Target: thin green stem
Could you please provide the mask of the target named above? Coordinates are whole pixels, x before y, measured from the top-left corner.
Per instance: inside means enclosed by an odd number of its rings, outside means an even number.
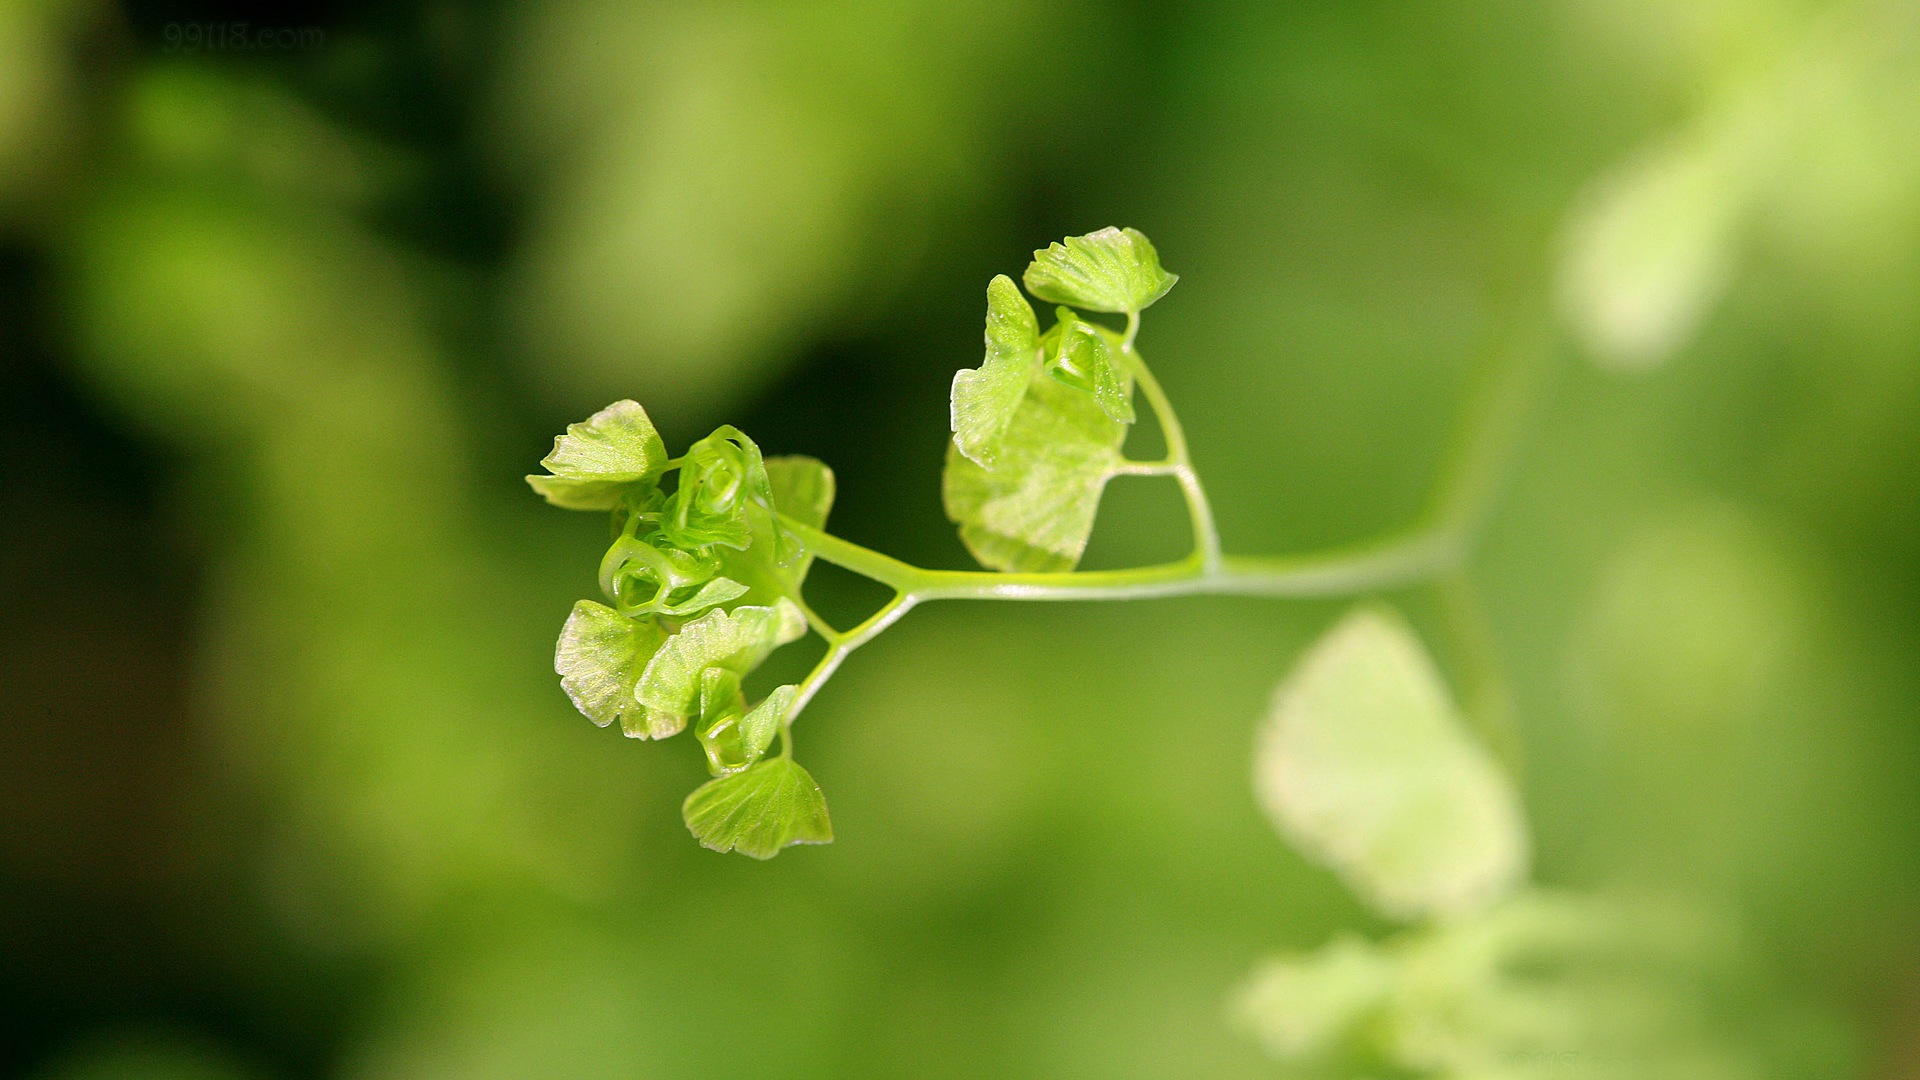
[[[805,599],[798,588],[788,591],[788,597],[802,613],[811,630],[830,643],[844,640],[845,634],[834,627],[816,612]]]
[[[915,597],[897,592],[894,597],[857,626],[847,632],[821,633],[827,642],[826,651],[813,669],[797,687],[794,699],[788,710],[783,728],[790,728],[793,721],[849,654],[882,632],[907,613],[919,601]],[[796,524],[788,520],[789,529]]]
[[[1140,354],[1132,348],[1133,333],[1137,326],[1137,312],[1130,317],[1128,334],[1123,344],[1123,352],[1131,359],[1134,375],[1161,429],[1167,448],[1166,473],[1174,476],[1181,489],[1189,514],[1196,552],[1204,569],[1210,572],[1218,570],[1222,559],[1221,544],[1210,503],[1192,463],[1183,427],[1169,399]]]
[[[1138,317],[1133,316],[1124,346],[1140,387],[1161,426],[1168,456],[1161,462],[1124,462],[1115,475],[1173,475],[1180,484],[1192,524],[1196,549],[1188,557],[1172,562],[1118,570],[1039,573],[937,570],[918,567],[780,514],[781,524],[819,558],[892,588],[895,597],[851,631],[835,631],[801,602],[810,624],[828,643],[827,651],[799,687],[787,720],[788,726],[850,653],[896,622],[920,602],[936,600],[1117,600],[1212,595],[1312,598],[1382,591],[1460,572],[1470,540],[1515,452],[1529,406],[1537,393],[1546,345],[1537,335],[1501,342],[1492,355],[1493,367],[1464,425],[1466,433],[1443,468],[1428,512],[1405,530],[1375,541],[1291,556],[1224,556],[1208,500],[1192,466],[1184,431],[1157,380],[1131,346]]]

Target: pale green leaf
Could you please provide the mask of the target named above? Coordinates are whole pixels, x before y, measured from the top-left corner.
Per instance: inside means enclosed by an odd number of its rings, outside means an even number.
[[[1178,276],[1163,270],[1153,245],[1138,230],[1109,227],[1083,236],[1071,237],[1038,251],[1023,277],[1027,291],[1037,298],[1086,310],[1112,313],[1135,312],[1145,309],[1171,289]]]
[[[1092,396],[1050,378],[1033,381],[1000,445],[994,469],[988,470],[963,456],[956,445],[949,448],[943,480],[943,499],[948,517],[960,526],[961,539],[982,565],[998,570],[1031,572],[1071,570],[1079,561],[1094,523],[1103,489],[1120,461],[1119,447],[1126,436],[1127,426],[1110,419]]]
[[[686,624],[655,653],[638,680],[635,696],[662,728],[671,724],[670,734],[683,728],[687,717],[698,711],[702,672],[718,665],[743,675],[752,671],[776,648],[801,636],[806,630],[805,618],[794,604],[783,598],[771,606],[740,606],[730,613],[716,609]]]
[[[749,763],[756,761],[763,755],[780,729],[783,720],[793,701],[798,689],[796,685],[783,685],[770,692],[766,698],[740,721],[739,728],[743,750]]]
[[[721,852],[736,851],[761,860],[770,858],[789,845],[828,843],[834,838],[824,797],[809,773],[789,758],[778,757],[760,762],[740,772],[710,781],[693,792],[683,804],[683,816],[689,829],[703,846]]]
[[[560,635],[554,664],[564,689],[580,712],[604,728],[618,719],[627,735],[638,738],[658,738],[673,734],[679,726],[658,727],[635,697],[636,682],[667,636],[653,621],[628,618],[601,604],[582,599],[575,606]]]
[[[1032,309],[1010,278],[1001,274],[990,281],[985,335],[986,355],[980,368],[957,371],[951,389],[950,422],[956,448],[969,459],[989,469],[995,464],[996,444],[1015,414],[1037,369],[1040,355],[1038,323]]]
[[[1527,874],[1528,842],[1518,795],[1489,753],[1471,737],[1439,674],[1412,631],[1399,617],[1383,609],[1363,608],[1349,615],[1314,646],[1276,692],[1256,755],[1256,790],[1264,807],[1279,828],[1302,850],[1328,865],[1383,914],[1405,919],[1463,914],[1482,908],[1513,890]]]
[[[609,510],[617,506],[623,494],[635,485],[661,474],[669,458],[663,443],[642,406],[632,400],[622,400],[613,403],[582,422],[569,425],[566,433],[556,439],[552,452],[540,462],[552,476],[528,475],[527,482],[552,504],[566,509]]]
[[[1273,1058],[1289,1062],[1330,1056],[1386,1002],[1396,979],[1396,958],[1358,937],[1343,937],[1311,955],[1273,958],[1263,963],[1236,995],[1234,1014],[1240,1025],[1258,1038]]]
[[[1603,174],[1577,202],[1568,222],[1566,245],[1558,283],[1562,307],[1597,363],[1620,370],[1653,368],[1687,345],[1723,292],[1737,262],[1739,233],[1751,200],[1747,173],[1725,147],[1712,140],[1691,137],[1661,145]]]

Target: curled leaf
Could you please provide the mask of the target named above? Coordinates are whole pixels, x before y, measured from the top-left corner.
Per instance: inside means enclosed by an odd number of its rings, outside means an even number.
[[[788,757],[776,757],[707,783],[694,791],[683,804],[683,817],[689,829],[702,845],[719,852],[736,851],[757,859],[769,859],[789,845],[831,843],[833,835],[824,796],[808,772]]]
[[[969,459],[985,467],[993,467],[997,443],[1014,416],[1036,371],[1040,356],[1038,324],[1033,311],[1011,279],[1001,274],[989,283],[985,337],[986,355],[980,368],[960,370],[953,379],[950,401],[950,422],[956,448]]]
[[[1083,236],[1071,237],[1038,251],[1023,277],[1027,291],[1037,298],[1086,310],[1113,313],[1142,311],[1170,290],[1178,276],[1163,270],[1153,245],[1138,230],[1109,227]]]
[[[1114,349],[1109,346],[1106,336],[1094,325],[1078,318],[1070,309],[1062,307],[1057,310],[1058,323],[1047,362],[1047,370],[1058,381],[1092,394],[1109,419],[1129,425],[1137,418],[1131,401],[1132,387],[1127,374],[1118,364]]]
[[[682,549],[719,545],[743,550],[749,546],[753,537],[747,511],[753,506],[769,512],[774,507],[769,477],[759,447],[746,435],[730,425],[724,425],[690,447],[682,462],[678,488],[668,503],[660,532],[674,546]]]
[[[599,572],[600,587],[623,615],[662,614],[677,617],[691,616],[738,598],[748,592],[748,586],[719,575],[720,561],[714,557],[658,546],[658,536],[638,540],[629,533],[617,538],[603,557]]]
[[[527,482],[553,505],[574,510],[611,510],[627,495],[664,471],[668,458],[666,449],[644,409],[631,399],[614,402],[582,422],[570,425],[541,463],[552,475],[528,475]]]

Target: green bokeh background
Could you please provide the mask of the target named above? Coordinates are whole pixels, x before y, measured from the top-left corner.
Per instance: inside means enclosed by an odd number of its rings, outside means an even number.
[[[1297,551],[1392,530],[1418,513],[1498,343],[1540,339],[1542,391],[1470,567],[1470,602],[1423,587],[1396,594],[1477,717],[1515,732],[1542,884],[1672,896],[1742,941],[1742,1019],[1792,1015],[1797,1051],[1752,1051],[1750,1076],[1916,1078],[1920,1063],[1920,6],[1881,0],[1607,0],[1143,5],[1070,2],[178,4],[0,0],[0,1076],[111,1078],[1243,1077],[1277,1071],[1228,1021],[1228,995],[1260,955],[1391,929],[1278,839],[1250,795],[1252,734],[1276,679],[1344,604],[1229,600],[925,607],[852,659],[808,711],[800,733],[840,839],[762,864],[697,848],[677,809],[705,773],[696,745],[631,743],[575,715],[551,674],[552,640],[573,599],[591,594],[604,523],[544,508],[520,481],[562,427],[620,396],[642,400],[674,447],[733,421],[771,452],[821,456],[840,476],[834,531],[924,565],[967,565],[938,501],[949,379],[978,360],[984,283],[1049,240],[1115,223],[1145,230],[1182,282],[1148,316],[1140,343],[1180,408],[1231,551]],[[1679,253],[1570,288],[1592,209],[1662,164],[1699,180],[1645,214]],[[1111,490],[1087,565],[1118,566],[1179,554],[1183,528],[1172,490],[1124,479]],[[822,568],[819,604],[844,615],[873,597]]]

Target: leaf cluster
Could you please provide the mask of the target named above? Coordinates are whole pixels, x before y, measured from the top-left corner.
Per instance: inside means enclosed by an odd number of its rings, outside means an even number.
[[[953,437],[943,477],[943,502],[970,552],[983,566],[1001,571],[1054,572],[1073,570],[1083,554],[1106,482],[1126,464],[1120,450],[1135,415],[1132,333],[1141,311],[1170,290],[1177,277],[1163,270],[1152,244],[1136,230],[1108,228],[1039,249],[1023,278],[1034,297],[1057,303],[1054,324],[1043,332],[1033,309],[1010,277],[996,276],[989,285],[984,360],[979,368],[958,371],[952,385],[950,419]],[[1078,315],[1075,310],[1127,314],[1130,328],[1125,336]]]
[[[780,523],[780,512],[813,526],[823,525],[833,498],[833,475],[822,462],[806,457],[764,458],[755,442],[734,427],[723,426],[672,460],[642,406],[621,400],[568,429],[527,482],[557,507],[609,512],[614,538],[600,561],[598,580],[606,601],[580,600],[565,623],[556,648],[555,669],[575,707],[601,727],[618,723],[625,734],[636,739],[667,739],[692,725],[714,779],[691,795],[682,809],[690,829],[708,847],[768,858],[789,844],[829,842],[831,830],[823,797],[809,775],[787,755],[767,758],[776,737],[784,734],[798,687],[779,686],[755,704],[745,697],[741,684],[774,650],[804,635],[808,624],[796,600],[809,565],[805,550]]]

